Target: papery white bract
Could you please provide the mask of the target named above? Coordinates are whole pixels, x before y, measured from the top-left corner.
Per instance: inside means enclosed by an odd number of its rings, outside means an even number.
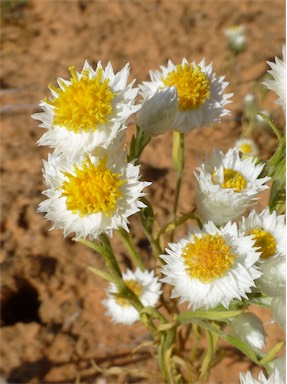
[[[126,130],[125,123],[131,114],[137,111],[140,107],[134,104],[138,89],[133,87],[134,81],[127,85],[130,72],[129,64],[126,64],[122,70],[115,74],[110,62],[104,70],[100,61],[95,70],[86,61],[81,72],[77,72],[74,67],[70,68],[71,80],[58,79],[59,88],[49,85],[53,98],[42,101],[40,105],[45,112],[33,114],[33,118],[41,121],[40,127],[46,128],[47,132],[38,141],[38,145],[46,145],[54,148],[56,153],[63,153],[69,157],[75,157],[84,152],[92,152],[96,146],[107,147],[120,131]]]
[[[144,195],[142,189],[151,183],[139,181],[139,166],[126,162],[126,153],[113,146],[107,149],[97,148],[93,156],[83,155],[73,164],[63,157],[54,154],[49,156],[45,162],[43,171],[45,182],[48,188],[44,193],[48,198],[40,204],[38,210],[46,213],[45,217],[54,223],[52,229],[58,228],[64,230],[64,236],[74,232],[76,239],[85,238],[97,239],[102,232],[111,236],[114,229],[123,228],[128,231],[128,217],[146,206],[139,199]]]
[[[178,110],[171,127],[181,132],[188,132],[192,129],[211,125],[220,121],[221,117],[229,114],[229,111],[225,109],[225,105],[230,103],[230,98],[233,94],[224,94],[224,91],[229,83],[224,81],[224,77],[217,78],[212,69],[212,64],[206,65],[203,59],[198,65],[194,62],[190,63],[184,58],[181,64],[176,65],[169,59],[167,67],[161,66],[161,71],[150,71],[151,82],[144,82],[139,86],[141,94],[145,100],[150,99],[156,92],[161,91],[167,88],[176,87],[178,98]]]
[[[246,293],[251,293],[251,288],[255,286],[254,280],[258,278],[261,274],[255,265],[259,258],[259,255],[253,247],[254,242],[250,236],[242,236],[238,231],[236,224],[227,223],[223,228],[219,229],[211,221],[204,225],[202,230],[195,228],[190,232],[188,236],[182,239],[177,243],[170,243],[165,255],[160,255],[166,264],[161,269],[162,273],[166,276],[160,280],[174,286],[171,297],[174,298],[180,297],[180,302],[188,302],[189,307],[196,309],[202,307],[206,309],[212,308],[220,304],[227,307],[233,299],[238,299],[247,298]]]
[[[150,306],[154,307],[156,305],[161,293],[161,285],[158,280],[158,278],[154,275],[154,271],[141,271],[138,267],[135,272],[128,270],[123,275],[123,279],[126,284],[138,297],[141,302],[144,306]],[[111,317],[114,323],[121,323],[130,325],[139,320],[139,312],[125,299],[111,295],[118,292],[114,283],[111,283],[107,291],[109,297],[101,302],[108,308],[106,315]]]
[[[141,108],[137,114],[137,124],[143,132],[151,136],[156,136],[164,133],[169,130],[174,120],[177,110],[178,105],[176,88],[172,87],[155,93],[151,98],[144,101]]]
[[[282,377],[281,376],[279,371],[275,368],[273,372],[268,378],[264,375],[262,371],[259,373],[258,378],[257,380],[253,378],[251,372],[249,371],[246,373],[240,373],[240,384],[286,384]]]
[[[258,198],[258,193],[268,188],[265,183],[271,179],[268,177],[258,178],[263,169],[264,165],[260,164],[256,165],[254,158],[241,159],[238,148],[231,148],[225,155],[222,151],[214,150],[211,156],[206,159],[206,161],[201,163],[197,169],[198,173],[195,173],[198,183],[196,190],[196,200],[197,208],[201,217],[205,221],[212,221],[217,225],[222,225],[230,220],[237,219],[245,210],[249,206],[255,203]]]
[[[266,332],[265,332],[262,321],[255,314],[250,312],[240,314],[232,319],[230,324],[231,328],[237,337],[246,342],[253,347],[260,349],[264,348],[265,342]]]
[[[274,91],[279,97],[276,102],[278,104],[282,107],[285,112],[286,108],[286,47],[284,44],[282,51],[283,60],[282,60],[275,56],[275,62],[266,62],[272,69],[267,71],[272,77],[273,79],[264,80],[263,84],[270,90]]]

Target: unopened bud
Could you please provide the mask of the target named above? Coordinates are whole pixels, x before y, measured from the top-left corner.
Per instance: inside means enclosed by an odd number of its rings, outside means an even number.
[[[137,114],[137,124],[141,130],[151,136],[156,136],[164,133],[169,130],[174,120],[177,111],[178,105],[178,101],[177,92],[175,87],[171,87],[164,90],[156,92],[154,96],[147,100],[143,103],[141,108]]]
[[[254,314],[249,312],[250,313],[244,313],[234,318],[231,322],[231,328],[237,337],[249,344],[251,346],[260,349],[264,347],[265,343],[265,339],[266,333],[264,329],[262,321]]]

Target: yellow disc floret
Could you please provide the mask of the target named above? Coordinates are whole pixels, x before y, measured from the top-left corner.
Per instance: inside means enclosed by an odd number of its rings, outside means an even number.
[[[222,235],[218,234],[214,235],[208,234],[204,234],[200,237],[193,235],[193,241],[187,244],[183,250],[182,255],[187,273],[191,278],[195,278],[199,280],[203,283],[209,283],[218,278],[223,277],[226,272],[231,268],[234,263],[236,257],[237,256],[231,253],[231,247],[227,244]]]
[[[140,297],[142,293],[143,289],[143,286],[138,281],[132,280],[124,280],[125,284],[135,293],[137,297]],[[130,304],[128,300],[123,298],[117,297],[115,299],[118,304],[122,306],[130,306]]]
[[[252,146],[248,143],[242,143],[239,148],[242,153],[245,154],[252,154],[253,150]]]
[[[276,251],[276,241],[272,234],[270,232],[266,231],[261,228],[258,228],[251,231],[250,232],[250,233],[255,241],[255,245],[254,246],[259,248],[258,252],[262,252],[261,255],[262,258],[267,258],[274,255]]]
[[[81,217],[99,212],[103,212],[106,216],[110,216],[116,206],[118,201],[122,196],[122,192],[120,188],[126,181],[121,178],[121,174],[114,173],[106,167],[106,158],[104,158],[96,165],[91,163],[90,159],[88,159],[83,163],[81,168],[74,164],[74,175],[66,172],[63,174],[67,177],[62,186],[63,191],[62,196],[66,196],[66,205],[68,210],[72,211],[73,214],[79,214]]]
[[[236,192],[240,192],[245,189],[247,185],[247,181],[241,173],[237,171],[232,169],[228,168],[224,169],[224,181],[220,185],[221,188],[233,188]],[[216,170],[212,175],[212,180],[214,184],[218,184],[216,183],[215,182],[215,176],[217,172]]]
[[[99,125],[107,122],[113,111],[112,100],[116,95],[109,86],[109,79],[103,79],[103,70],[98,68],[95,77],[90,77],[90,70],[86,69],[82,71],[81,76],[78,76],[74,66],[69,69],[72,76],[70,80],[71,84],[67,85],[64,81],[60,81],[61,88],[59,89],[50,84],[49,88],[59,95],[52,100],[45,100],[48,104],[52,106],[54,110],[54,117],[53,126],[58,125],[76,133],[82,132],[95,131]]]
[[[210,96],[210,82],[204,72],[202,72],[200,66],[195,66],[185,63],[187,64],[177,65],[175,70],[171,72],[164,78],[162,80],[165,86],[170,87],[175,86],[177,90],[179,101],[179,111],[186,111],[199,108]]]

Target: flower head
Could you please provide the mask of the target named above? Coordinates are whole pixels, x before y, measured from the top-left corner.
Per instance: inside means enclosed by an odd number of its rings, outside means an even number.
[[[263,184],[270,180],[270,177],[258,178],[264,166],[263,164],[256,165],[251,157],[246,159],[241,159],[238,148],[234,148],[229,150],[225,155],[220,151],[215,150],[211,156],[203,163],[198,167],[199,174],[195,174],[198,181],[198,185],[196,191],[196,201],[198,210],[202,219],[206,221],[211,220],[217,225],[222,225],[230,220],[237,219],[245,210],[249,206],[255,202],[258,198],[258,193],[269,187]]]
[[[261,259],[266,259],[272,256],[278,256],[285,257],[285,238],[286,234],[285,215],[277,215],[276,211],[270,212],[268,206],[259,214],[254,210],[251,211],[247,217],[242,217],[242,222],[240,226],[240,230],[241,230],[246,234],[252,235],[255,241],[255,247],[257,247],[261,253]]]
[[[141,108],[137,114],[137,124],[143,132],[147,133],[151,136],[154,136],[162,134],[169,130],[177,112],[177,92],[175,86],[155,93],[151,98],[144,101]]]
[[[256,348],[261,349],[264,347],[265,343],[266,332],[265,332],[262,321],[254,314],[250,312],[246,312],[232,319],[230,324],[231,328],[237,337],[248,343],[250,345]]]
[[[217,78],[212,69],[212,64],[206,65],[203,59],[198,65],[195,63],[190,63],[184,58],[181,64],[175,65],[169,59],[167,67],[161,66],[161,71],[150,72],[151,82],[144,82],[140,87],[141,93],[144,99],[150,99],[156,92],[165,90],[167,88],[175,87],[178,95],[178,107],[176,115],[171,127],[181,132],[188,132],[192,129],[210,125],[220,121],[221,117],[229,114],[229,111],[224,108],[226,104],[230,103],[229,99],[233,94],[223,94],[224,89],[227,87],[228,83],[224,81],[224,77]]]
[[[241,52],[246,48],[246,44],[245,27],[242,25],[235,25],[224,30],[224,32],[228,39],[229,48],[236,54]]]
[[[268,79],[262,83],[270,90],[274,91],[279,97],[276,102],[282,107],[285,112],[286,108],[286,46],[283,46],[282,50],[283,60],[282,60],[275,56],[275,62],[266,62],[272,69],[267,71],[272,77],[274,79]]]
[[[242,236],[238,231],[236,224],[227,223],[223,228],[219,229],[211,221],[204,225],[202,230],[196,228],[186,237],[182,239],[177,243],[171,243],[166,250],[167,254],[160,256],[167,263],[161,269],[165,277],[160,280],[174,286],[171,297],[174,298],[179,297],[181,302],[187,301],[190,307],[196,309],[202,307],[209,309],[221,304],[227,308],[233,299],[247,298],[246,293],[251,292],[251,288],[255,285],[254,280],[258,278],[261,274],[257,269],[255,264],[259,258],[259,253],[252,247],[254,242],[250,236]]]
[[[154,271],[143,271],[137,268],[134,274],[131,270],[127,270],[123,275],[123,279],[125,283],[138,297],[144,306],[155,306],[161,293],[161,285],[158,281],[158,278],[154,276]],[[129,325],[139,320],[139,313],[126,299],[114,296],[112,293],[118,293],[115,284],[111,283],[107,291],[109,297],[102,302],[108,309],[105,315],[112,317],[112,321],[116,323],[123,323]]]
[[[48,189],[43,193],[49,198],[39,204],[39,212],[46,212],[46,218],[54,223],[52,229],[57,228],[64,230],[64,236],[75,231],[76,239],[88,237],[95,240],[102,233],[112,234],[113,230],[121,227],[128,231],[128,217],[138,211],[145,206],[139,199],[143,196],[142,189],[150,183],[139,181],[139,167],[126,162],[126,154],[109,147],[108,150],[99,148],[91,155],[82,155],[75,163],[71,163],[59,155],[50,155],[48,161],[44,162],[44,177]]]
[[[250,139],[245,139],[243,138],[236,141],[235,145],[243,155],[248,156],[255,156],[258,154],[258,150],[257,146],[254,141]]]
[[[68,156],[76,156],[84,152],[92,152],[94,148],[98,146],[107,147],[119,132],[125,129],[124,124],[130,115],[137,111],[139,107],[133,104],[138,90],[132,87],[134,82],[127,85],[129,74],[129,63],[121,71],[115,74],[110,63],[104,69],[99,61],[95,71],[86,61],[82,70],[79,74],[74,67],[70,68],[71,80],[58,79],[59,89],[50,84],[52,98],[43,100],[40,105],[45,112],[35,113],[32,117],[43,122],[39,125],[48,130],[38,141],[38,145],[47,145],[55,149],[55,153],[63,153]]]

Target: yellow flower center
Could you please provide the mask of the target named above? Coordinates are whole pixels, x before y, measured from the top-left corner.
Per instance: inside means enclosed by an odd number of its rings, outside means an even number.
[[[66,196],[66,205],[68,210],[72,211],[73,214],[78,214],[83,217],[83,216],[100,212],[104,213],[106,216],[110,216],[117,204],[118,199],[122,197],[122,192],[120,188],[126,181],[121,179],[120,180],[121,174],[114,173],[106,167],[106,158],[104,158],[96,165],[92,164],[89,158],[84,162],[81,169],[76,165],[74,165],[75,176],[64,171],[64,175],[69,179],[63,182],[62,189],[63,191],[62,196]]]
[[[239,148],[242,153],[247,154],[251,154],[253,151],[252,146],[250,144],[246,143],[242,143]]]
[[[185,111],[199,108],[210,96],[210,82],[204,72],[202,72],[199,66],[194,66],[188,63],[181,65],[182,64],[177,65],[175,70],[169,73],[168,73],[167,77],[162,79],[165,86],[170,87],[175,86],[177,90],[179,101],[179,111]]]
[[[260,252],[262,252],[261,255],[262,258],[267,258],[274,255],[276,251],[276,241],[272,234],[270,232],[266,231],[261,228],[258,228],[251,231],[250,230],[250,235],[253,235],[253,239],[255,240],[255,247],[258,247]]]
[[[83,69],[81,78],[78,78],[76,71],[74,67],[70,67],[69,69],[72,76],[70,80],[72,84],[68,85],[61,81],[62,90],[57,88],[52,85],[48,87],[59,95],[52,100],[44,100],[54,108],[54,120],[53,124],[67,129],[76,133],[82,132],[95,131],[98,126],[108,121],[113,109],[112,106],[112,101],[116,94],[112,90],[109,86],[109,79],[102,80],[103,70],[99,67],[94,78],[89,78],[89,69]]]
[[[137,297],[140,297],[142,293],[143,289],[143,286],[138,281],[132,280],[125,280],[125,284],[135,293]],[[116,302],[121,306],[130,306],[130,304],[128,300],[123,298],[117,297],[115,298]]]
[[[228,168],[224,169],[224,181],[220,185],[221,188],[234,188],[236,192],[240,192],[246,188],[247,184],[247,182],[243,175],[239,172],[232,169]],[[214,184],[218,184],[215,181],[215,176],[217,172],[216,170],[212,175],[212,180]]]
[[[218,278],[223,277],[226,272],[231,268],[234,263],[236,257],[237,256],[231,253],[231,247],[226,242],[222,236],[218,234],[215,235],[205,234],[200,237],[193,235],[193,242],[188,243],[181,254],[184,259],[184,264],[187,272],[190,278],[196,278],[203,283],[209,283]]]

